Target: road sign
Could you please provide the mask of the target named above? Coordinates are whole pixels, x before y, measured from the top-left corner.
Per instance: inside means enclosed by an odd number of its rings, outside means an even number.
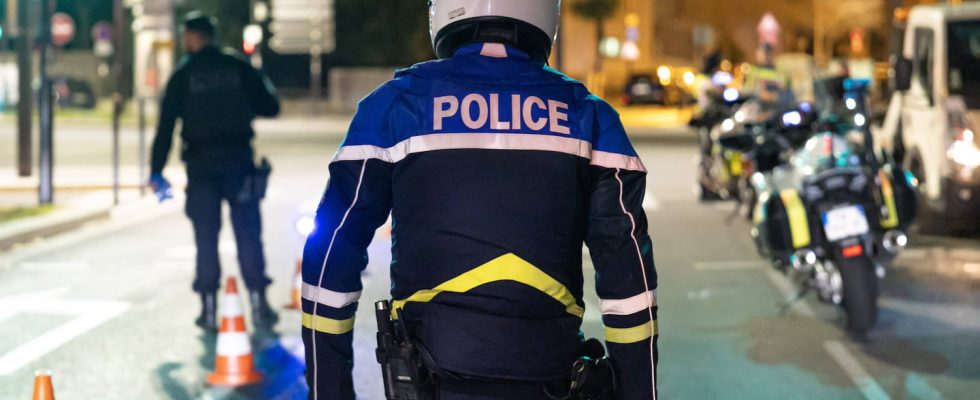
[[[100,21],[93,25],[91,33],[93,40],[98,41],[111,41],[113,38],[113,27],[111,23],[104,21]]]
[[[269,47],[274,51],[281,54],[320,54],[332,52],[335,47],[334,0],[274,0],[272,4],[270,30],[272,36],[269,42]]]
[[[57,13],[51,16],[51,42],[57,46],[64,46],[73,40],[75,33],[75,24],[73,19],[69,15],[62,13]]]
[[[113,38],[113,25],[105,21],[100,21],[93,26],[92,29],[91,34],[94,41],[93,50],[96,55],[100,57],[110,57],[114,52],[114,47],[112,42]]]

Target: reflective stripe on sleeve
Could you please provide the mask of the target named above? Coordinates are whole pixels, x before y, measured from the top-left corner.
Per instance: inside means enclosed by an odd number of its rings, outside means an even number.
[[[627,328],[617,328],[605,327],[605,338],[606,342],[624,344],[640,342],[655,336],[659,335],[659,331],[657,321],[653,320],[638,326]]]
[[[302,286],[302,298],[310,301],[317,302],[322,305],[335,308],[342,308],[358,301],[361,295],[361,291],[345,293],[333,291],[313,285],[304,282]]]
[[[601,313],[607,315],[630,315],[646,310],[651,307],[656,306],[656,291],[652,290],[624,299],[601,299],[600,304]]]
[[[353,330],[354,324],[354,317],[344,320],[339,320],[303,313],[302,318],[302,325],[309,329],[313,329],[319,332],[324,333],[337,335],[347,333]]]
[[[591,165],[599,166],[607,168],[616,168],[624,170],[633,171],[646,172],[645,167],[640,159],[634,156],[628,156],[620,154],[600,151],[592,151]]]

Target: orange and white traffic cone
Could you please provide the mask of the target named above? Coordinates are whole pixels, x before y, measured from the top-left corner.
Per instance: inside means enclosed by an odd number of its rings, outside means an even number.
[[[302,261],[301,257],[297,259],[296,272],[294,276],[293,285],[290,296],[290,302],[284,307],[288,309],[301,309],[302,285]]]
[[[35,373],[33,400],[55,400],[54,395],[50,371],[40,371],[40,370]]]
[[[229,277],[226,286],[226,290],[221,303],[221,321],[217,339],[216,352],[216,367],[214,372],[208,375],[207,382],[212,385],[227,386],[243,386],[257,383],[262,381],[263,377],[255,368],[249,337],[246,331],[246,327],[236,283],[234,277]]]

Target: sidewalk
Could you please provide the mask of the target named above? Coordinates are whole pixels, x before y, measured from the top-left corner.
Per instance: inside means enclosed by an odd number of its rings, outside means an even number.
[[[138,190],[127,190],[120,193],[120,206],[113,206],[112,192],[105,190],[72,194],[62,194],[62,199],[58,201],[52,210],[41,215],[0,222],[0,252],[5,252],[25,244],[75,230],[92,223],[109,220],[117,216],[130,216],[152,208],[160,208],[155,197],[151,194],[140,197]],[[11,197],[7,194],[3,194],[4,199]]]

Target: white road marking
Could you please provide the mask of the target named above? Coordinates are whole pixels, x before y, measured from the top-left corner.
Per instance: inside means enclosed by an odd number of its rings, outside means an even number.
[[[3,311],[0,315],[0,320],[19,313],[28,312],[64,315],[78,315],[74,319],[46,332],[0,356],[0,376],[8,375],[63,345],[121,314],[130,308],[130,304],[125,302],[66,299],[57,298],[67,292],[66,288],[61,288],[0,299]]]
[[[55,261],[53,262],[33,261],[31,262],[22,262],[18,265],[18,269],[28,272],[81,272],[86,271],[90,268],[90,264],[86,262],[70,262],[72,261],[60,262]]]
[[[839,341],[833,340],[824,342],[824,349],[844,371],[847,375],[863,394],[866,399],[871,400],[890,400],[891,398],[887,393],[867,371],[847,348]]]
[[[966,331],[980,331],[980,312],[973,307],[956,304],[931,303],[912,301],[891,297],[884,297],[879,302],[881,307],[892,309],[900,312],[922,318],[940,322],[951,327]]]
[[[712,204],[712,207],[718,210],[729,212],[732,212],[736,206],[732,203],[728,202],[716,202]]]
[[[720,261],[718,262],[695,262],[693,266],[695,270],[702,271],[714,271],[737,270],[757,270],[768,267],[768,264],[762,261]]]
[[[928,249],[918,248],[913,249],[906,249],[899,255],[899,259],[918,260],[923,260],[928,258]]]
[[[69,287],[62,287],[60,288],[55,288],[42,291],[26,293],[0,298],[0,322],[20,312],[20,310],[23,306],[41,302],[48,298],[52,298],[60,296],[68,292]]]
[[[197,253],[197,249],[195,245],[191,244],[192,245],[184,245],[167,248],[163,253],[166,258],[177,259],[194,259]],[[231,256],[237,254],[237,249],[236,244],[233,238],[226,237],[222,236],[219,242],[219,254],[225,256]]]
[[[840,341],[826,341],[824,345],[825,350],[864,395],[867,400],[890,400],[889,396],[876,381],[861,365],[855,356]],[[794,298],[798,290],[784,275],[768,267],[765,271],[766,276],[782,295],[786,299]],[[806,317],[815,317],[816,313],[805,300],[793,302],[792,309]]]

